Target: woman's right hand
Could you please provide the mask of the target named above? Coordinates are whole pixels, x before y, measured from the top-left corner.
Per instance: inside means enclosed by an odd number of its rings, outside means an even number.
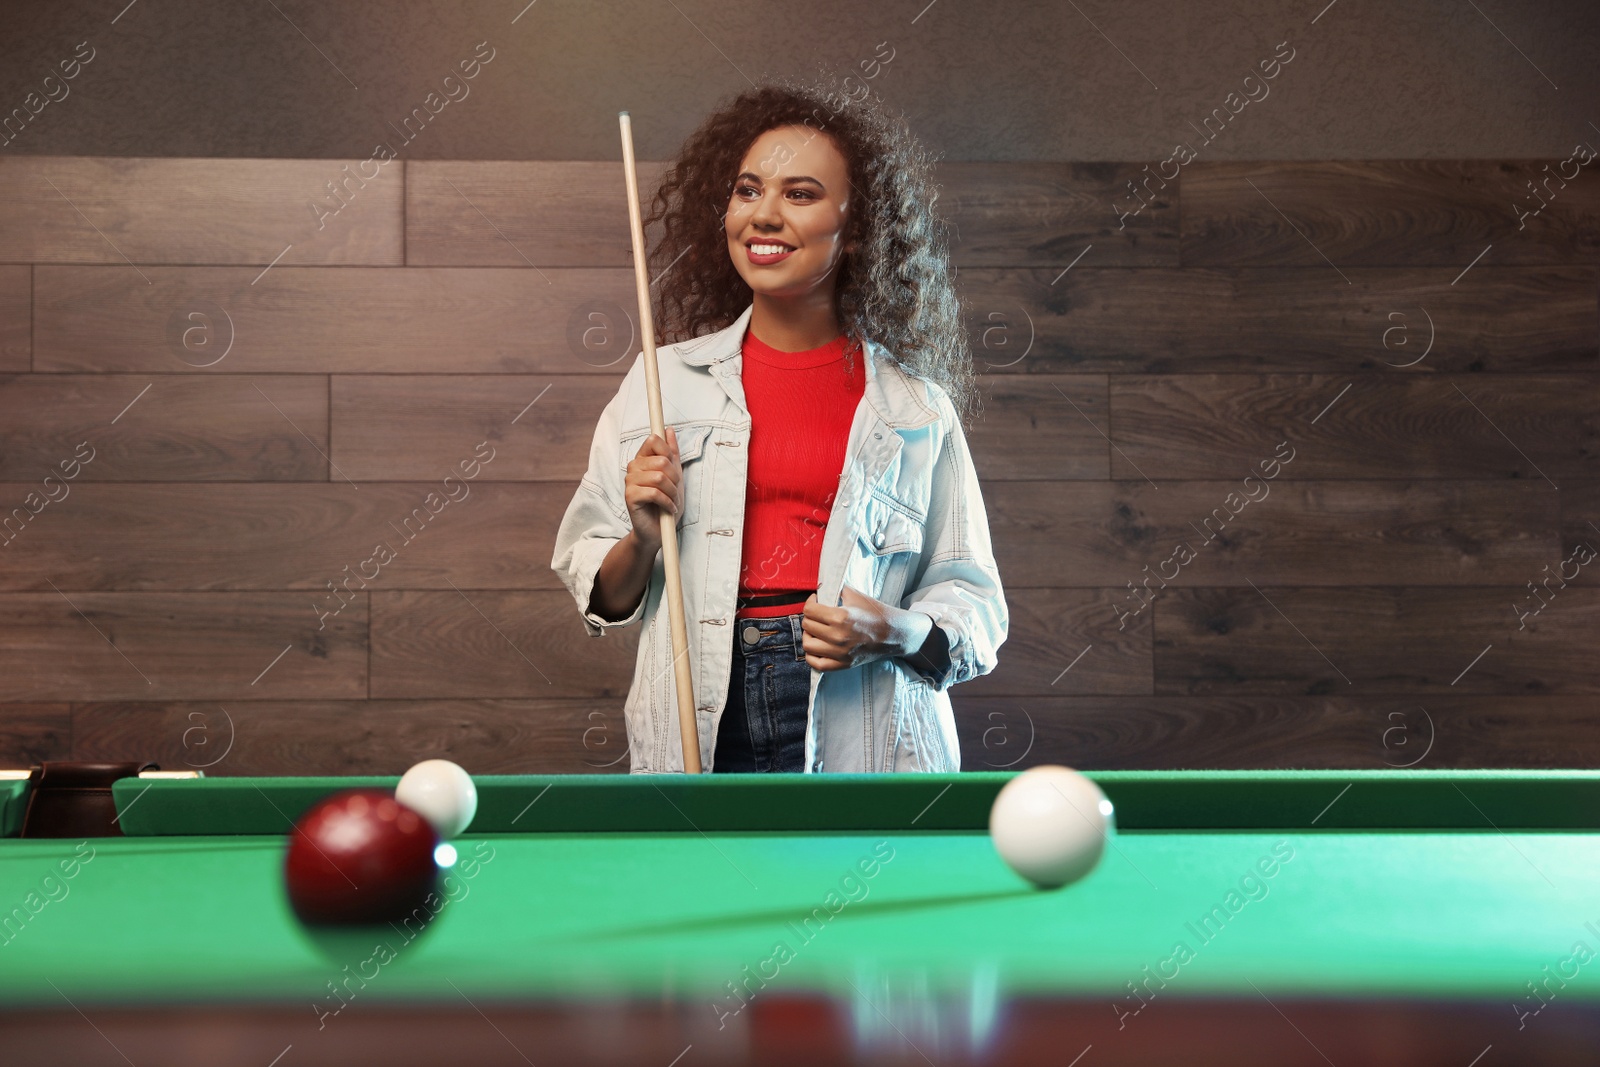
[[[669,426],[666,430],[667,440],[653,434],[646,438],[635,457],[626,468],[625,499],[635,535],[646,548],[660,549],[662,541],[660,521],[662,513],[674,515],[674,526],[683,506],[682,473],[675,429]]]

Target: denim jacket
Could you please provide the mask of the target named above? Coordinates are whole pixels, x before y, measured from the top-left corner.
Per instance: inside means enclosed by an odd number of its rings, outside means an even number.
[[[1009,622],[978,481],[955,409],[942,386],[904,372],[880,345],[866,341],[865,389],[850,430],[845,461],[821,545],[817,595],[821,603],[838,605],[844,584],[884,603],[928,614],[948,635],[949,667],[936,678],[896,655],[838,671],[811,671],[805,766],[812,772],[957,771],[961,760],[948,687],[993,671]],[[754,305],[729,327],[656,350],[665,421],[677,431],[685,503],[678,524],[680,567],[702,766],[711,769],[716,731],[729,688],[741,553],[751,416],[744,403],[741,348]],[[659,552],[641,603],[624,619],[608,621],[590,611],[590,591],[603,558],[632,529],[624,498],[626,468],[650,432],[642,352],[601,415],[592,440],[588,468],[559,526],[551,565],[574,598],[590,637],[643,620],[644,630],[624,711],[633,773],[682,772],[669,611],[663,609],[664,561]]]

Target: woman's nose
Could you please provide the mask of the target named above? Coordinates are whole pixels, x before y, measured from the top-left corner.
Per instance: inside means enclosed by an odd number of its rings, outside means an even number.
[[[775,192],[766,192],[754,203],[752,219],[759,222],[763,220],[774,223],[781,223],[780,204],[780,196]]]

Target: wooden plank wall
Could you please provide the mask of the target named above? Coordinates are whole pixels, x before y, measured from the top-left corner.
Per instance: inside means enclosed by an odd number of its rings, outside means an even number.
[[[985,404],[971,435],[1013,621],[997,672],[952,690],[969,770],[1059,761],[1086,768],[1592,766],[1600,762],[1600,567],[1577,562],[1600,544],[1600,310],[1600,179],[1586,173],[1558,187],[1539,161],[1193,163],[1165,184],[1137,164],[945,163],[940,170]],[[0,766],[53,758],[146,758],[223,773],[395,773],[424,755],[450,755],[477,773],[625,770],[622,713],[638,629],[590,640],[549,566],[554,532],[584,467],[592,426],[633,355],[632,290],[621,168],[611,163],[394,162],[364,181],[341,161],[9,158],[0,170],[0,706]],[[328,588],[411,518],[401,554],[346,604]],[[467,498],[430,509],[426,503],[461,462],[478,463]],[[1532,209],[1528,180],[1544,180],[1546,207]]]

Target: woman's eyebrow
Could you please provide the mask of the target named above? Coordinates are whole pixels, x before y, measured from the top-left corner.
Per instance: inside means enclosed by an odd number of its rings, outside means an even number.
[[[782,180],[782,184],[789,185],[804,182],[812,183],[824,188],[824,184],[816,178],[808,176],[787,176]],[[758,182],[762,181],[759,175],[749,171],[739,174],[736,180],[751,179]]]

